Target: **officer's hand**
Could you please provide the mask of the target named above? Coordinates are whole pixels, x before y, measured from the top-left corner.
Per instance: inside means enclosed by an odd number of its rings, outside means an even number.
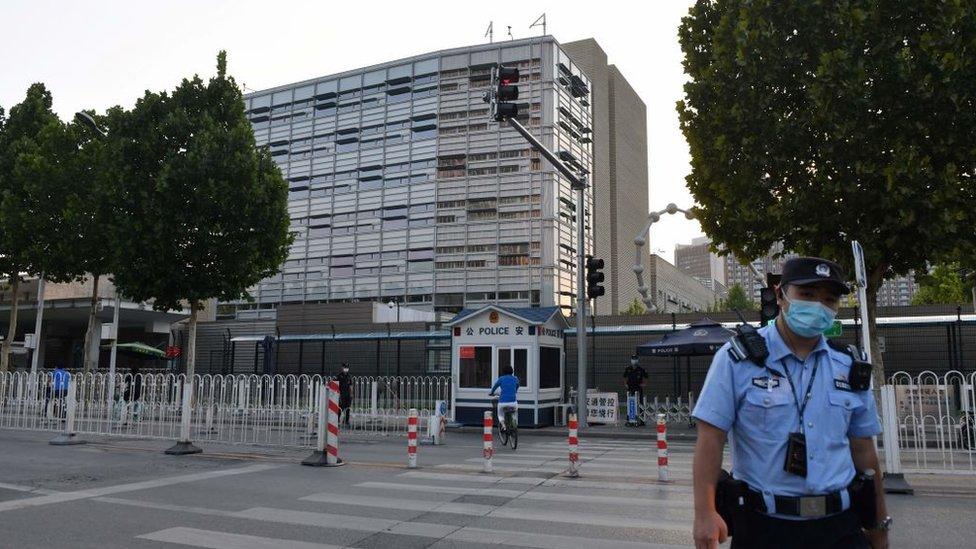
[[[696,512],[693,531],[696,549],[710,549],[717,548],[719,543],[724,543],[728,536],[728,529],[726,523],[716,511],[712,511],[705,513],[700,513]]]
[[[889,547],[888,540],[888,531],[877,529],[872,530],[866,530],[866,534],[871,545],[872,549],[886,549]]]

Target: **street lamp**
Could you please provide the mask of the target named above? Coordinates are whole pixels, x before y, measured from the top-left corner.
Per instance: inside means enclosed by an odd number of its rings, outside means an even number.
[[[92,116],[85,112],[81,111],[75,113],[75,121],[88,127],[103,137],[107,137],[107,133],[100,128]]]

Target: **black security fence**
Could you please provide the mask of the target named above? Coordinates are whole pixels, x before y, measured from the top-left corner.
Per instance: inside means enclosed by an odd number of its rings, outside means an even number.
[[[277,334],[271,326],[262,332],[251,329],[242,334],[231,329],[208,329],[198,346],[197,373],[252,374],[335,374],[345,361],[354,375],[387,376],[450,375],[450,332],[437,325],[417,323],[399,330],[377,325],[378,330],[358,332],[330,332],[323,334]],[[900,370],[913,375],[929,370],[941,374],[954,370],[967,374],[976,371],[976,318],[957,309],[942,311],[924,316],[893,316],[881,319],[878,329],[885,368],[888,376]],[[667,333],[684,327],[704,315],[693,315],[622,317],[598,317],[588,322],[587,386],[604,391],[624,392],[623,372],[638,345],[659,339]],[[712,357],[640,357],[640,364],[649,374],[645,394],[649,396],[674,397],[700,392]],[[565,387],[567,392],[577,386],[577,359],[575,330],[570,328],[565,339]],[[860,343],[860,326],[849,312],[841,315],[845,322],[842,335],[836,339],[842,343]],[[728,323],[737,322],[734,314],[712,314],[714,320]]]

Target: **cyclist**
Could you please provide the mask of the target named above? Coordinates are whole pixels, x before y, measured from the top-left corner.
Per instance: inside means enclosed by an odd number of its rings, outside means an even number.
[[[504,419],[506,410],[511,410],[513,414],[513,420],[517,423],[517,412],[518,408],[517,397],[517,391],[520,385],[518,377],[514,375],[514,369],[511,365],[505,368],[505,375],[500,376],[493,385],[488,396],[494,396],[496,390],[501,389],[498,406],[499,426],[501,430],[505,429]]]

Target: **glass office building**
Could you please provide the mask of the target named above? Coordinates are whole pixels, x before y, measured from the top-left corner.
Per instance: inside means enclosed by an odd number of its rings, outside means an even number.
[[[289,210],[295,241],[281,272],[250,289],[255,303],[221,303],[218,312],[224,318],[269,317],[278,304],[394,299],[413,307],[450,311],[490,303],[517,306],[562,306],[568,310],[574,305],[576,232],[575,192],[512,128],[491,121],[481,95],[489,89],[490,69],[497,64],[520,68],[520,121],[551,149],[568,151],[592,172],[591,107],[587,96],[572,91],[590,83],[552,37],[546,36],[435,52],[249,94],[244,99],[258,145],[268,147],[289,185]],[[591,234],[592,193],[587,190],[587,234]]]

